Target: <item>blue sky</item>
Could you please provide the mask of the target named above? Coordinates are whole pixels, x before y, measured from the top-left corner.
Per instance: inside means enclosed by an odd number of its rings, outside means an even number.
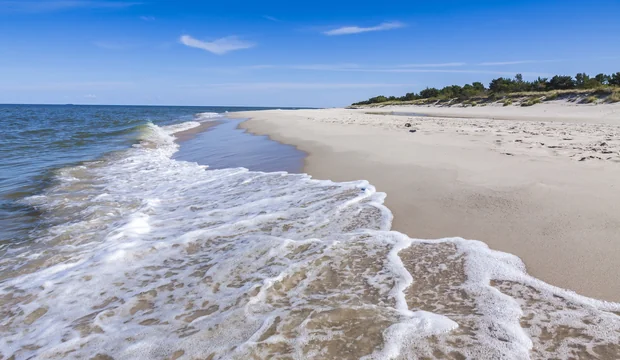
[[[0,0],[0,103],[60,103],[93,104],[321,106],[341,106],[376,95],[398,95],[432,86],[438,87],[480,81],[487,83],[493,78],[523,73],[526,79],[555,74],[620,72],[620,2],[615,0],[587,2],[569,0],[557,1],[533,0],[511,1],[350,1],[156,1]]]

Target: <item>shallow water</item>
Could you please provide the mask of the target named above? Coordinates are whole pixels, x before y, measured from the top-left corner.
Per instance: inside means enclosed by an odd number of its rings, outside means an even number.
[[[207,131],[201,132],[182,142],[179,151],[173,155],[174,159],[193,162],[203,165],[208,165],[210,169],[220,169],[238,167],[243,167],[253,171],[271,172],[276,171],[286,171],[290,173],[298,173],[302,170],[305,154],[294,147],[271,141],[265,136],[259,136],[253,135],[238,127],[243,119],[221,119],[217,125]]]
[[[314,180],[303,174],[252,171],[242,168],[213,169],[174,157],[182,153],[173,134],[201,125],[198,121],[177,121],[172,125],[146,124],[138,134],[139,144],[88,161],[58,169],[47,187],[22,199],[23,204],[36,210],[44,221],[29,233],[32,241],[12,244],[0,259],[0,358],[69,358],[132,359],[136,358],[213,359],[406,359],[427,358],[450,359],[513,359],[586,358],[617,359],[620,355],[620,304],[605,303],[547,285],[527,275],[521,261],[513,255],[492,251],[481,242],[460,239],[418,240],[390,230],[393,214],[382,204],[386,196],[364,181],[342,183]],[[195,145],[191,153],[208,162],[207,146]],[[217,134],[218,127],[195,137]]]

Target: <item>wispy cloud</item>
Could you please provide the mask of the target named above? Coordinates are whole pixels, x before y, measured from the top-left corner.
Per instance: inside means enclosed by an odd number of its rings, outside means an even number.
[[[446,63],[442,64],[403,64],[379,66],[372,66],[356,64],[299,64],[269,65],[265,64],[257,65],[250,65],[234,67],[217,67],[203,69],[210,71],[222,71],[237,72],[259,70],[287,69],[291,70],[310,71],[337,72],[383,73],[452,73],[475,74],[486,74],[506,76],[510,76],[514,75],[514,71],[509,71],[493,70],[481,68],[461,68],[466,63]],[[533,72],[520,72],[525,76],[545,76],[550,74]],[[459,68],[449,68],[450,66],[459,67]]]
[[[183,35],[180,39],[181,43],[187,46],[202,49],[218,55],[221,55],[231,51],[239,50],[254,47],[256,44],[242,40],[235,36],[224,37],[211,42],[207,42],[196,39],[188,35]]]
[[[362,67],[362,66],[355,64],[299,64],[295,65],[286,65],[282,67],[291,69],[300,70],[306,70],[327,71],[346,71],[358,69]]]
[[[23,0],[19,1],[0,1],[0,12],[44,12],[68,10],[81,8],[102,9],[116,9],[125,8],[142,4],[139,2],[114,1],[62,0],[30,1]]]
[[[191,85],[179,86],[183,88],[210,89],[243,90],[294,90],[317,89],[336,89],[359,88],[380,88],[403,87],[410,87],[414,84],[394,83],[305,83],[283,82],[259,82],[257,83],[223,83],[209,84]]]
[[[264,15],[263,18],[274,22],[280,22],[282,21],[272,16]]]
[[[568,60],[560,59],[557,59],[553,60],[522,60],[512,61],[490,62],[483,62],[476,65],[483,66],[496,66],[513,65],[526,64],[545,63],[562,62]]]
[[[452,62],[450,63],[444,63],[424,64],[408,64],[398,65],[398,67],[409,68],[416,68],[421,67],[419,68],[434,67],[458,67],[467,65],[467,63],[461,62]]]
[[[97,97],[96,95],[92,94],[88,94],[84,95],[84,98],[89,99],[96,99]]]
[[[153,16],[140,16],[140,19],[144,21],[151,22],[156,20],[157,19]]]
[[[342,27],[326,31],[322,33],[329,36],[357,34],[360,33],[378,31],[382,31],[400,28],[407,26],[403,23],[399,22],[385,22],[375,26],[370,27],[348,26]]]
[[[131,82],[115,81],[97,81],[93,82],[69,82],[49,83],[9,85],[5,86],[0,86],[0,89],[8,89],[18,91],[50,91],[73,90],[77,91],[81,90],[85,92],[95,90],[107,90],[131,87],[136,84]]]

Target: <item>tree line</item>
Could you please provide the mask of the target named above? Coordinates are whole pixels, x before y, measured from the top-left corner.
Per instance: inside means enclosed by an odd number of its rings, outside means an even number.
[[[475,97],[480,97],[495,94],[500,95],[521,92],[542,92],[558,90],[585,89],[595,89],[603,87],[620,87],[620,71],[614,74],[608,75],[602,73],[592,77],[585,73],[578,73],[574,78],[571,76],[557,75],[550,78],[543,78],[539,77],[535,80],[531,81],[524,81],[522,74],[518,74],[513,78],[506,78],[502,77],[492,80],[487,88],[480,82],[476,82],[462,86],[456,85],[447,86],[441,89],[433,88],[426,88],[418,93],[412,92],[400,97],[390,96],[378,96],[356,103],[352,105],[365,105],[393,101],[411,101],[421,99],[428,99],[435,98],[439,100],[456,98],[460,100],[464,100]]]

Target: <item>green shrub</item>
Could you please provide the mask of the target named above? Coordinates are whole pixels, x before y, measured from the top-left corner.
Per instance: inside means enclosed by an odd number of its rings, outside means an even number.
[[[532,105],[538,104],[542,102],[540,98],[531,98],[526,101],[522,102],[521,105],[523,107],[534,106]]]
[[[584,103],[593,103],[597,102],[598,98],[594,96],[590,96],[585,99],[584,98]]]
[[[607,99],[608,102],[613,103],[620,102],[620,92],[613,92]]]
[[[512,99],[505,99],[503,103],[503,106],[509,106],[513,104],[513,103]]]
[[[598,96],[603,96],[610,95],[614,93],[613,89],[608,87],[599,87],[601,88],[597,88],[592,94]]]
[[[550,101],[555,100],[558,98],[559,94],[556,92],[550,94],[546,96],[545,97],[545,101]]]

